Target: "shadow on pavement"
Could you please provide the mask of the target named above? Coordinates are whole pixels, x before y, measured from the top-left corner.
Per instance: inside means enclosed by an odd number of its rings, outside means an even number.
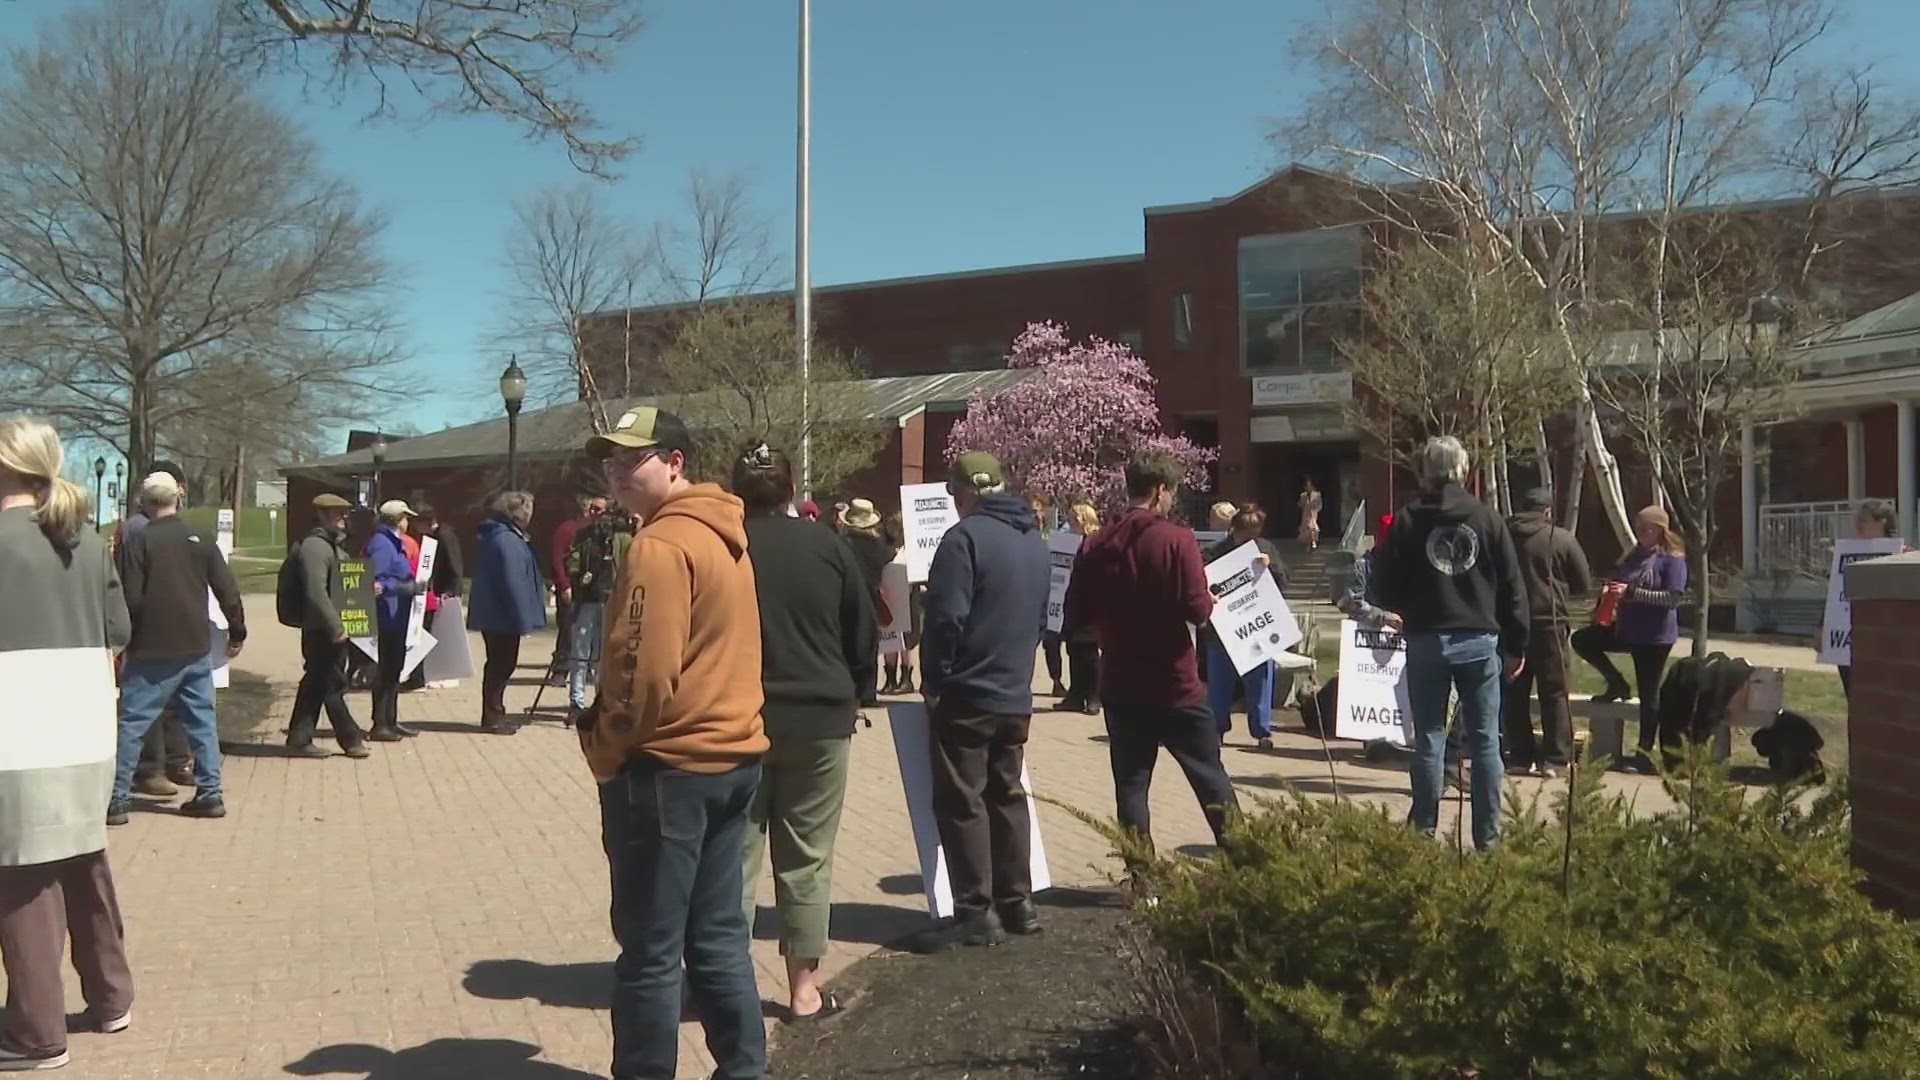
[[[930,922],[923,908],[916,906],[911,908],[856,902],[835,902],[832,908],[829,929],[829,939],[836,942],[889,946],[912,934],[925,929]],[[756,940],[779,940],[780,920],[775,908],[762,906],[756,909],[754,936]]]
[[[877,886],[883,894],[891,896],[915,896],[924,893],[924,883],[921,874],[898,874],[884,877],[878,880]]]
[[[462,983],[463,989],[472,996],[492,1000],[512,1000],[533,999],[548,1007],[605,1010],[612,1008],[613,966],[611,961],[552,965],[522,959],[480,960],[471,966]]]
[[[1283,792],[1291,790],[1304,793],[1330,795],[1335,789],[1327,776],[1306,775],[1290,778],[1263,775],[1230,777],[1235,784]],[[1395,785],[1376,784],[1343,777],[1339,783],[1339,792],[1344,795],[1381,794],[1409,794],[1409,788],[1405,782]]]
[[[1067,909],[1114,908],[1126,908],[1127,904],[1124,895],[1116,889],[1097,889],[1066,887],[1057,887],[1034,894],[1033,899],[1038,906]]]
[[[279,695],[273,683],[263,676],[231,666],[230,671],[230,685],[216,693],[217,726],[221,742],[248,743],[259,742],[274,737],[274,730],[283,720]]]
[[[284,1072],[301,1077],[337,1074],[359,1075],[366,1080],[597,1080],[597,1075],[556,1064],[534,1060],[542,1049],[532,1044],[510,1040],[445,1038],[396,1051],[368,1044],[339,1044],[321,1048],[284,1067]]]

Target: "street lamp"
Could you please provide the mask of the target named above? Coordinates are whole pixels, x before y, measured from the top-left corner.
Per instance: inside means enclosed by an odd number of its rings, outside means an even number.
[[[369,502],[377,509],[380,504],[381,476],[387,449],[387,443],[383,436],[376,433],[376,437],[371,446],[373,473]]]
[[[114,498],[119,499],[124,491],[124,479],[125,461],[115,461],[114,472],[116,479],[111,490]],[[124,517],[124,513],[120,512],[122,504],[116,502],[116,519]]]
[[[96,496],[94,504],[94,519],[97,529],[104,518],[103,495],[104,476],[107,464],[103,456],[96,458],[93,464],[93,468],[96,478]]]
[[[507,474],[507,490],[517,490],[517,429],[518,419],[527,389],[527,378],[517,363],[517,357],[510,357],[510,363],[500,377],[499,384],[502,400],[509,420]]]

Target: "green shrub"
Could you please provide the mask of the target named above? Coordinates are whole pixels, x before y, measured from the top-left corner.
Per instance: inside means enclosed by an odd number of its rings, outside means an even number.
[[[1162,901],[1143,912],[1152,938],[1177,968],[1222,999],[1263,1060],[1262,1077],[1688,1078],[1822,1077],[1882,1079],[1920,1074],[1920,952],[1913,929],[1864,900],[1848,860],[1845,792],[1745,794],[1712,765],[1697,765],[1667,783],[1678,811],[1635,815],[1622,797],[1601,792],[1597,770],[1585,768],[1577,791],[1514,809],[1496,853],[1476,856],[1420,836],[1376,807],[1301,797],[1265,801],[1237,826],[1224,861],[1163,860],[1150,872]],[[1576,811],[1571,861],[1564,862],[1568,801]]]

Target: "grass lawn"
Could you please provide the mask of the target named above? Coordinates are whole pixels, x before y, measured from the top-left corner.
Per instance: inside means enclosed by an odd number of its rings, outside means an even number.
[[[235,515],[236,548],[260,547],[283,553],[287,538],[288,516],[284,510],[279,512],[276,520],[271,518],[268,510],[261,508],[242,508]],[[180,514],[184,520],[197,527],[212,531],[216,528],[218,508],[209,506],[190,506]]]

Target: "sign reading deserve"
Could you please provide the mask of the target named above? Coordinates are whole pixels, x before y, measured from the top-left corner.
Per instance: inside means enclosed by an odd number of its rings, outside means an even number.
[[[1053,534],[1049,541],[1050,560],[1051,564],[1046,626],[1048,631],[1057,634],[1062,632],[1064,624],[1064,604],[1075,560],[1084,539],[1080,534],[1064,531]]]
[[[903,485],[901,489],[905,549],[909,583],[920,584],[926,581],[932,560],[944,535],[960,518],[955,502],[943,483],[930,484]]]
[[[1246,674],[1299,642],[1303,635],[1267,565],[1255,561],[1262,554],[1257,543],[1249,541],[1206,566],[1207,581],[1215,602],[1210,622],[1240,675]]]
[[[1411,746],[1412,722],[1406,675],[1406,647],[1404,637],[1392,629],[1369,630],[1350,620],[1341,621],[1338,698],[1335,737],[1365,741],[1381,740],[1400,746]]]
[[[1880,539],[1842,539],[1835,543],[1817,662],[1824,664],[1851,665],[1851,607],[1845,591],[1845,568],[1852,563],[1900,553],[1905,547],[1904,540],[1897,538]]]

